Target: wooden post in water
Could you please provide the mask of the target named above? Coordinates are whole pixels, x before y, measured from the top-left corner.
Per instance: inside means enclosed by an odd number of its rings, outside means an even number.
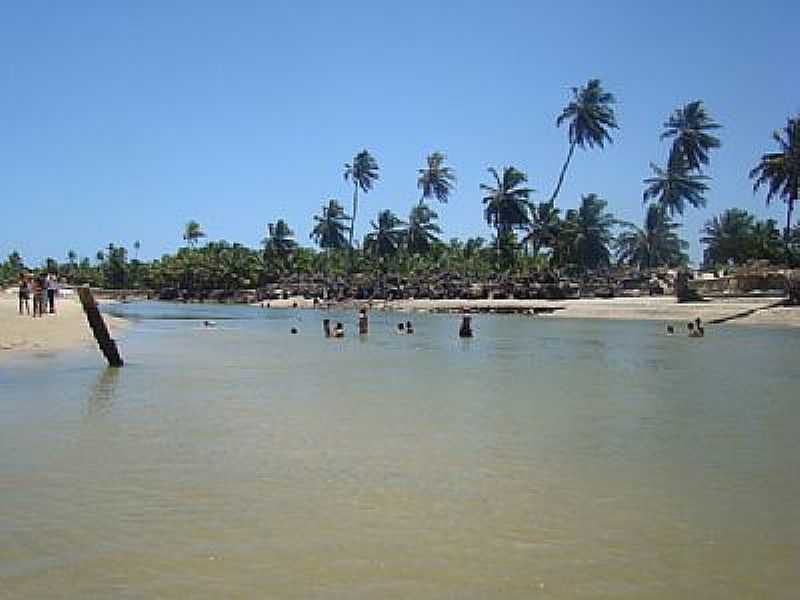
[[[91,329],[100,349],[111,367],[122,367],[124,363],[119,354],[115,341],[111,338],[105,323],[88,286],[83,286],[76,289]]]

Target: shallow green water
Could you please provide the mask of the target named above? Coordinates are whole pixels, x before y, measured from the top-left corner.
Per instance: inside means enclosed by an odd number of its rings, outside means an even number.
[[[460,342],[456,317],[414,315],[415,336],[395,336],[391,329],[400,316],[373,313],[369,339],[322,340],[321,313],[234,308],[127,305],[120,308],[140,317],[122,336],[121,349],[129,364],[120,371],[105,370],[94,349],[19,360],[0,366],[0,598],[85,597],[146,598],[795,598],[800,585],[800,332],[738,327],[710,328],[704,340],[663,336],[661,323],[476,316],[476,339]],[[213,330],[177,317],[212,318],[219,324]],[[330,315],[354,330],[354,314]]]

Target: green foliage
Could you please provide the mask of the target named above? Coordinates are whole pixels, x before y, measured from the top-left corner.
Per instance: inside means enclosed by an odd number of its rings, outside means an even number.
[[[666,170],[660,168],[651,162],[650,166],[654,173],[653,177],[645,179],[646,188],[643,194],[643,200],[645,204],[651,201],[656,201],[673,217],[676,213],[683,215],[687,203],[696,208],[700,208],[706,206],[706,200],[704,196],[708,189],[706,182],[709,177],[692,173],[683,159],[677,156],[668,162]]]
[[[610,262],[610,246],[612,239],[612,229],[616,222],[612,214],[605,212],[608,203],[594,194],[583,195],[579,209],[568,210],[565,218],[559,228],[559,234],[554,246],[554,261],[560,266],[574,265],[582,269],[597,269],[608,266]]]
[[[496,229],[498,242],[503,238],[503,234],[510,232],[515,228],[521,228],[529,223],[529,212],[533,206],[529,199],[533,189],[521,186],[527,182],[527,175],[512,166],[503,168],[502,179],[494,167],[489,167],[488,172],[493,176],[494,182],[480,185],[481,191],[485,194],[483,198],[485,221]]]
[[[320,247],[327,250],[338,249],[342,249],[348,247],[348,240],[346,236],[348,229],[347,223],[351,217],[346,215],[343,208],[335,199],[331,199],[327,206],[322,206],[322,214],[314,216],[315,224],[310,236]]]
[[[378,222],[372,221],[373,231],[366,236],[364,244],[364,253],[371,257],[380,259],[383,261],[398,254],[402,247],[404,235],[402,227],[404,224],[391,210],[383,210],[378,213]]]
[[[186,225],[184,231],[183,238],[190,247],[196,247],[200,239],[206,237],[206,233],[202,231],[200,224],[193,220],[191,220]]]
[[[434,222],[438,217],[437,213],[425,204],[420,204],[413,207],[410,212],[408,224],[405,233],[406,249],[412,254],[424,254],[429,252],[433,244],[438,241],[437,234],[441,234],[441,229]]]
[[[731,208],[707,221],[702,231],[701,243],[705,244],[704,260],[708,265],[743,264],[752,259],[765,259],[775,263],[780,262],[785,255],[786,250],[774,220],[757,221],[753,215],[742,209]]]
[[[662,266],[676,267],[688,263],[688,256],[685,252],[689,246],[688,242],[681,240],[676,232],[681,224],[673,222],[662,206],[657,204],[649,204],[642,229],[631,223],[620,223],[624,229],[617,237],[614,244],[619,264],[627,264],[640,269],[652,268]]]
[[[275,223],[269,223],[267,227],[267,236],[261,241],[264,248],[263,259],[266,270],[269,272],[277,275],[288,272],[292,269],[292,261],[297,245],[296,241],[293,239],[294,233],[282,218]]]
[[[676,109],[664,124],[665,130],[660,139],[674,138],[670,153],[669,163],[685,164],[689,170],[698,171],[709,163],[708,151],[720,147],[720,140],[709,132],[721,128],[707,112],[701,100],[687,103],[684,107]]]
[[[439,152],[435,152],[427,156],[427,167],[419,170],[419,176],[417,182],[418,187],[422,192],[420,201],[421,203],[425,200],[435,198],[440,202],[447,203],[450,194],[454,188],[456,180],[455,172],[449,167],[443,165],[446,156]]]
[[[17,251],[12,251],[4,262],[0,264],[0,284],[4,285],[13,284],[19,279],[19,275],[26,270],[23,259]]]
[[[768,205],[774,197],[779,197],[787,204],[787,215],[784,236],[787,245],[791,234],[791,217],[796,203],[800,197],[800,115],[789,119],[783,131],[775,131],[772,138],[779,146],[779,152],[763,154],[757,166],[750,171],[750,178],[754,180],[754,192],[758,190],[762,185],[767,187],[766,201]]]

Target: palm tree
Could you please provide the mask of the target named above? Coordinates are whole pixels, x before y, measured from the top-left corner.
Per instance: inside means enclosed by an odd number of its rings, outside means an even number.
[[[419,170],[419,176],[417,181],[417,185],[422,191],[420,202],[421,205],[426,199],[436,198],[440,203],[447,203],[450,194],[454,189],[456,178],[454,171],[449,167],[443,166],[446,156],[439,152],[435,152],[427,156],[427,167]]]
[[[400,228],[405,224],[390,210],[383,210],[378,213],[378,221],[371,223],[374,231],[366,236],[364,247],[366,253],[376,257],[381,258],[392,256],[397,253],[402,244],[403,238],[403,230]]]
[[[282,218],[275,223],[268,223],[267,230],[268,235],[261,241],[264,248],[264,261],[274,263],[276,260],[281,268],[288,268],[289,259],[297,245],[296,241],[293,239],[294,233]]]
[[[409,217],[408,225],[405,232],[406,244],[409,252],[416,254],[426,254],[430,249],[432,244],[438,240],[437,234],[441,233],[440,227],[433,222],[438,218],[438,214],[425,204],[419,204],[412,207]]]
[[[623,222],[619,224],[627,229],[619,234],[615,243],[618,262],[634,265],[640,270],[666,265],[671,267],[684,264],[689,260],[685,252],[689,246],[688,242],[680,239],[676,231],[681,225],[673,221],[662,206],[657,204],[648,205],[643,227],[639,228],[635,224]]]
[[[600,79],[590,79],[583,88],[572,87],[573,100],[563,110],[555,122],[559,128],[564,121],[569,121],[569,138],[570,146],[566,160],[562,168],[555,188],[549,202],[554,203],[563,183],[565,175],[576,147],[580,145],[581,149],[592,148],[596,145],[603,149],[605,141],[613,143],[608,129],[618,129],[613,105],[616,101],[614,95],[603,90]]]
[[[780,230],[777,227],[777,222],[773,219],[768,219],[765,221],[757,221],[754,225],[750,236],[749,251],[751,257],[758,259],[766,259],[776,263],[783,254],[785,249]]]
[[[701,231],[704,235],[700,240],[706,247],[704,254],[704,261],[708,264],[725,264],[731,261],[737,265],[746,262],[754,226],[755,217],[744,210],[736,208],[731,208],[707,221]]]
[[[650,166],[654,172],[654,176],[643,180],[647,186],[643,194],[644,203],[654,200],[667,210],[671,216],[677,214],[683,215],[687,201],[694,208],[703,207],[707,204],[703,194],[709,189],[705,182],[709,177],[691,173],[684,159],[677,156],[668,162],[666,170],[660,168],[651,162]]]
[[[766,200],[767,206],[775,196],[780,197],[787,205],[786,227],[784,231],[784,239],[788,246],[791,228],[791,219],[795,204],[800,196],[800,114],[794,118],[788,119],[787,125],[783,131],[774,131],[773,138],[780,148],[778,152],[763,154],[757,166],[750,171],[750,178],[755,180],[754,185],[754,193],[764,184],[768,188]]]
[[[709,161],[708,153],[712,149],[721,147],[720,140],[709,132],[721,128],[707,112],[701,100],[697,100],[677,109],[664,124],[665,130],[661,135],[661,139],[674,138],[670,154],[670,163],[678,159],[685,164],[689,170],[700,172],[702,166],[708,165]]]
[[[587,269],[595,269],[601,266],[608,266],[610,259],[609,246],[612,240],[611,229],[617,222],[612,214],[605,212],[608,203],[593,193],[583,196],[574,222],[575,226],[572,251],[575,262]]]
[[[560,212],[551,202],[542,202],[531,211],[531,218],[527,235],[523,238],[522,243],[531,246],[533,253],[533,257],[536,258],[543,247],[553,247],[558,235],[561,223]]]
[[[135,251],[135,253],[134,260],[138,260],[138,254],[141,247],[141,243],[139,240],[135,240],[133,247]]]
[[[510,232],[514,227],[521,227],[529,223],[529,212],[532,208],[532,204],[529,200],[530,195],[534,190],[530,188],[518,187],[527,182],[527,175],[513,167],[504,167],[502,179],[495,168],[491,167],[487,170],[494,179],[494,187],[490,184],[480,184],[480,189],[485,195],[483,199],[485,219],[489,225],[495,227],[497,234],[496,239],[498,253],[500,249],[500,241],[504,233]]]
[[[326,250],[337,249],[341,249],[347,247],[348,241],[345,234],[349,228],[346,223],[351,218],[346,215],[343,208],[335,199],[331,199],[327,206],[322,206],[322,215],[314,215],[315,225],[310,236],[320,247]]]
[[[361,189],[364,193],[368,193],[372,188],[375,181],[379,179],[378,171],[379,167],[374,157],[365,149],[358,153],[354,158],[352,163],[345,163],[344,180],[348,181],[352,180],[354,188],[353,197],[353,206],[352,217],[348,241],[351,248],[353,243],[353,234],[358,205],[358,190]]]
[[[195,247],[200,239],[206,237],[206,233],[202,231],[200,224],[193,220],[191,220],[186,224],[183,236],[183,239],[188,243],[190,247]]]

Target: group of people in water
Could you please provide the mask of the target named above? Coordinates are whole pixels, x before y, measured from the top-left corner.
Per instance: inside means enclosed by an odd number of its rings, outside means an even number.
[[[699,316],[692,322],[688,322],[686,326],[688,337],[697,338],[705,337],[705,329]],[[675,327],[669,323],[666,327],[666,334],[670,336],[675,334]]]
[[[345,334],[344,323],[338,322],[331,328],[331,320],[326,318],[322,323],[324,336],[327,338],[342,338]],[[459,337],[464,338],[469,338],[473,337],[473,333],[471,325],[471,316],[463,316],[461,325],[459,331]],[[359,336],[368,334],[368,319],[366,307],[359,310],[358,327]],[[395,333],[399,335],[414,335],[414,325],[409,319],[408,321],[397,323],[395,329]],[[294,335],[298,333],[297,327],[292,327],[289,332]]]
[[[19,278],[18,296],[19,300],[19,314],[35,317],[42,317],[45,313],[56,314],[56,298],[59,287],[56,275],[51,273],[47,274],[41,273],[35,276],[29,273],[22,273]]]

